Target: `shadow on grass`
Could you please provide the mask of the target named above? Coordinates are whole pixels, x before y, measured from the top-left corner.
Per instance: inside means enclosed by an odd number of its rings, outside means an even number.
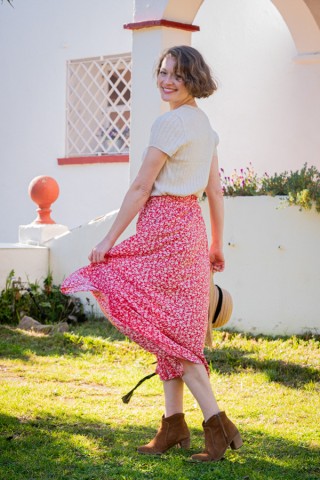
[[[0,325],[0,357],[19,358],[28,361],[31,351],[39,356],[55,356],[59,355],[80,356],[89,352],[93,354],[102,354],[107,350],[116,353],[119,348],[117,343],[126,340],[124,336],[120,333],[105,319],[86,322],[74,328],[74,333],[60,334],[52,336],[42,335],[34,335],[12,327]],[[240,348],[223,347],[211,349],[206,349],[206,358],[213,369],[225,375],[250,370],[263,372],[269,381],[280,383],[292,388],[300,388],[310,382],[316,383],[320,381],[320,372],[314,367],[301,365],[280,360],[267,359],[261,360],[254,357],[251,352]]]
[[[37,334],[21,330],[11,326],[0,325],[0,357],[17,358],[28,360],[30,351],[40,356],[49,356],[64,355],[77,356],[82,355],[90,350],[93,353],[100,353],[112,343],[125,340],[125,337],[119,332],[105,319],[101,319],[100,321],[88,322],[70,328],[70,333],[50,335]]]
[[[244,350],[233,348],[224,347],[220,349],[206,350],[205,355],[212,369],[224,374],[233,374],[240,371],[250,370],[264,372],[269,381],[276,382],[292,388],[300,388],[308,382],[320,382],[320,371],[313,367],[305,366],[280,360],[273,360],[269,359],[261,360],[252,357],[252,353]]]
[[[97,423],[93,419],[72,417],[53,417],[48,414],[32,420],[23,420],[0,413],[0,464],[1,478],[8,480],[95,480],[114,479],[183,480],[206,479],[233,480],[239,479],[262,480],[297,480],[314,480],[320,478],[319,457],[320,449],[309,449],[281,438],[269,436],[256,431],[243,432],[245,446],[238,452],[227,451],[224,461],[206,464],[191,463],[189,459],[191,454],[202,449],[203,435],[200,430],[191,430],[193,448],[189,451],[172,449],[161,457],[143,456],[136,453],[136,446],[149,440],[155,433],[153,429],[132,425],[112,425]]]

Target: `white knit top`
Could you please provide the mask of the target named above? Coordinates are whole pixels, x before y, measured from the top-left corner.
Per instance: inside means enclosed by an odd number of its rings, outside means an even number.
[[[217,133],[212,129],[208,117],[201,109],[186,104],[178,108],[165,113],[156,119],[151,128],[150,140],[148,145],[159,149],[168,155],[167,160],[154,183],[151,196],[165,195],[186,196],[193,194],[200,197],[207,185],[212,157],[217,154],[216,150],[219,140]]]

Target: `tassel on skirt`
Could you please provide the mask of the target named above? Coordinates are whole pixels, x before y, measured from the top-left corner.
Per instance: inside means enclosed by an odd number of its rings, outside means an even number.
[[[61,285],[62,293],[69,294],[80,291],[90,291],[97,300],[102,311],[112,324],[126,336],[157,357],[157,372],[163,381],[183,376],[182,360],[205,365],[209,375],[209,369],[203,353],[208,319],[208,313],[210,270],[206,229],[197,197],[192,195],[187,197],[165,196],[150,197],[140,213],[137,221],[136,234],[112,248],[107,254],[105,261],[91,264],[78,270],[69,276]]]

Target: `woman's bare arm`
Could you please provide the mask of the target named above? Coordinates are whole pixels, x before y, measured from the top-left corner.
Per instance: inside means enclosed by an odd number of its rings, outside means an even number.
[[[129,188],[125,196],[119,211],[115,220],[109,231],[102,241],[93,248],[88,257],[91,262],[96,262],[103,261],[106,254],[115,243],[119,237],[131,222],[147,201],[150,196],[154,182],[157,177],[167,158],[165,153],[154,147],[149,147],[137,176]]]
[[[209,255],[213,270],[220,272],[224,270],[225,262],[223,252],[223,239],[224,217],[224,204],[219,172],[218,157],[214,156],[212,160],[209,177],[208,184],[205,190],[208,198],[210,213],[211,235],[211,240],[209,250]]]

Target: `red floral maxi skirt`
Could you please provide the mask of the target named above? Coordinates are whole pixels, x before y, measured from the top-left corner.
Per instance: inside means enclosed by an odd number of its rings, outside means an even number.
[[[206,230],[197,197],[192,195],[187,197],[165,196],[156,196],[149,199],[139,214],[136,230],[136,234],[112,248],[108,253],[105,261],[91,264],[80,269],[66,278],[61,287],[63,293],[68,294],[80,291],[91,291],[105,315],[116,328],[147,351],[151,352],[157,356],[157,372],[163,381],[183,376],[182,359],[199,364],[204,364],[209,374],[208,366],[203,353],[207,327],[210,277],[210,268]]]

